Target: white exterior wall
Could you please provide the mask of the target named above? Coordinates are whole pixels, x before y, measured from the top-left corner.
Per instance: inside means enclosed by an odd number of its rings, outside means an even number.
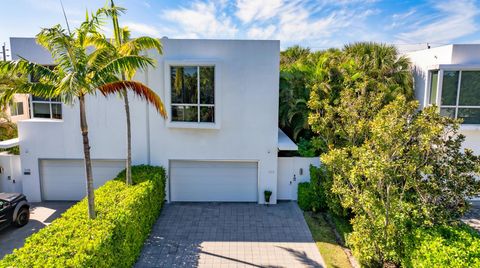
[[[319,156],[315,157],[278,157],[278,184],[277,188],[279,192],[279,199],[288,200],[298,200],[298,184],[302,182],[309,182],[311,178],[310,175],[310,166],[312,165],[318,167],[321,165]]]
[[[215,160],[254,161],[258,162],[258,186],[259,196],[263,196],[263,190],[268,189],[273,191],[272,200],[276,202],[277,172],[277,147],[279,60],[280,45],[278,41],[191,40],[162,39],[164,50],[164,56],[150,53],[157,61],[157,69],[150,68],[146,74],[139,74],[138,79],[149,85],[164,101],[166,95],[164,61],[213,61],[219,64],[219,94],[215,98],[215,105],[219,105],[221,118],[219,129],[200,129],[170,128],[154,109],[131,96],[132,138],[132,156],[134,164],[143,164],[161,165],[168,169],[170,160],[182,159],[189,160]],[[79,122],[78,106],[62,105],[62,120],[47,120],[33,119],[19,122],[19,134],[21,153],[22,171],[30,170],[31,175],[23,175],[23,192],[33,201],[41,201],[38,163],[38,159],[82,159],[83,153]],[[87,113],[92,159],[124,159],[126,147],[124,109],[122,100],[113,95],[107,100],[101,96],[87,98]],[[12,38],[12,54],[24,55],[15,47],[15,42]],[[37,54],[33,52],[28,59],[35,60]],[[19,46],[25,49],[29,46]],[[42,57],[37,58],[44,61]]]
[[[426,94],[428,93],[427,86],[428,70],[431,66],[439,64],[450,64],[452,60],[452,46],[448,45],[425,50],[418,51],[406,54],[406,55],[411,61],[413,66],[412,70],[414,75],[415,97],[419,102],[421,108],[425,107]]]
[[[454,44],[425,50],[418,51],[406,54],[410,59],[412,63],[415,82],[415,94],[420,103],[422,109],[426,104],[428,91],[427,86],[428,70],[436,65],[443,64],[474,65],[480,65],[480,45],[467,44],[461,45]],[[480,154],[480,125],[463,125],[459,128],[461,133],[466,136],[464,147],[472,149],[476,154]]]
[[[22,192],[21,170],[20,165],[20,156],[16,155],[9,154],[6,152],[2,152],[0,155],[0,192]]]

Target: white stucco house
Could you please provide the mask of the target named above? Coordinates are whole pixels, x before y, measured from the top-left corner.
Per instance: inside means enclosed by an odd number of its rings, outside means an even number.
[[[466,136],[464,146],[473,150],[476,154],[480,154],[480,44],[454,44],[423,50],[412,52],[405,55],[411,59],[413,67],[416,98],[420,101],[421,108],[435,103],[440,109],[441,114],[455,118],[462,118],[464,121],[460,128],[461,133]]]
[[[167,170],[167,201],[207,201],[264,202],[263,190],[272,190],[271,204],[278,199],[296,199],[296,182],[309,179],[308,168],[312,160],[305,161],[298,159],[279,166],[285,161],[278,158],[278,150],[296,150],[296,145],[278,129],[278,98],[280,41],[230,40],[187,40],[162,38],[163,56],[152,51],[148,54],[157,61],[157,66],[137,75],[137,79],[154,89],[164,102],[168,112],[168,119],[164,120],[153,108],[132,96],[131,101],[132,135],[132,164],[147,164],[164,166]],[[70,106],[56,100],[30,97],[30,119],[19,121],[20,171],[17,177],[17,190],[26,194],[30,201],[78,200],[85,196],[85,185],[78,105]],[[95,187],[112,178],[125,167],[126,137],[123,101],[117,97],[90,96],[87,100],[87,111]],[[10,38],[12,60],[22,57],[46,66],[54,65],[49,53],[35,43],[34,38]],[[7,190],[4,182],[3,191]]]

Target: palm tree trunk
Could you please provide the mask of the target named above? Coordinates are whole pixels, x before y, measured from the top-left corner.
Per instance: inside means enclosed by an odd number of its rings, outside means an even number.
[[[88,134],[88,127],[86,118],[85,103],[85,96],[79,96],[80,108],[80,124],[83,141],[85,172],[87,181],[86,186],[87,195],[88,203],[88,208],[89,218],[92,219],[96,218],[94,199],[94,192],[92,170],[92,165],[90,155],[90,148]]]
[[[126,118],[127,142],[127,150],[126,171],[126,182],[127,186],[132,184],[131,173],[131,163],[132,165],[131,156],[131,127],[130,116],[129,105],[128,94],[126,89],[124,89],[123,94],[124,101],[125,105]]]

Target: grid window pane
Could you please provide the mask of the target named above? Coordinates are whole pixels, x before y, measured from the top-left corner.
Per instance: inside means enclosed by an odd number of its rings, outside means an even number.
[[[50,104],[48,103],[33,103],[33,116],[39,118],[51,118],[50,113]]]
[[[32,96],[32,100],[35,101],[50,101],[50,99],[43,98],[35,96]]]
[[[214,67],[200,67],[200,103],[203,104],[214,104]]]
[[[214,121],[214,107],[200,107],[200,121],[203,122],[208,122],[213,123]]]
[[[474,106],[480,106],[480,71],[462,71],[461,85],[460,90],[459,105]]]
[[[52,118],[57,119],[61,119],[62,117],[62,111],[61,104],[51,104],[52,114]]]
[[[463,120],[463,124],[480,124],[480,108],[459,108],[458,113],[458,118],[464,119]]]
[[[457,91],[458,86],[459,72],[457,71],[444,71],[443,78],[442,92],[441,105],[456,105]]]
[[[23,115],[23,102],[15,102],[10,105],[10,112],[11,116]]]
[[[173,106],[172,107],[172,121],[183,122],[198,122],[198,106],[187,106],[175,105]]]
[[[17,102],[16,105],[16,111],[17,115],[23,115],[24,113],[23,106],[23,102]]]
[[[440,110],[440,114],[443,116],[449,117],[451,118],[455,118],[455,108],[441,108]]]
[[[172,103],[185,104],[194,104],[198,103],[197,95],[198,91],[197,66],[184,66],[182,67],[171,67],[171,99]]]
[[[437,91],[438,81],[438,71],[433,71],[431,72],[430,89],[429,104],[436,104]]]

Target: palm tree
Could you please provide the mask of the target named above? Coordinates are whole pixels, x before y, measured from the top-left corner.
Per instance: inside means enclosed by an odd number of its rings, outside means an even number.
[[[0,63],[0,73],[12,77],[18,76],[16,74],[29,75],[36,74],[41,80],[35,83],[25,81],[19,84],[14,88],[7,89],[0,94],[0,105],[9,102],[13,93],[24,93],[46,98],[60,98],[64,103],[71,104],[78,100],[80,111],[80,127],[83,140],[83,145],[88,205],[88,212],[90,219],[95,218],[94,190],[93,185],[92,170],[85,103],[87,96],[100,92],[104,95],[117,94],[127,89],[132,91],[138,96],[153,104],[159,113],[164,110],[163,104],[157,95],[148,86],[136,81],[123,81],[117,77],[126,70],[144,69],[154,65],[154,61],[147,57],[135,55],[116,57],[112,59],[110,49],[96,49],[92,52],[87,52],[87,48],[90,44],[90,40],[98,38],[98,29],[101,12],[97,12],[91,19],[87,18],[73,33],[64,29],[59,25],[44,29],[37,35],[37,42],[50,52],[56,64],[55,68],[51,70],[39,64],[22,59],[16,61]]]
[[[295,46],[281,52],[280,79],[279,102],[279,125],[285,133],[298,142],[302,138],[310,138],[311,134],[310,128],[308,124],[308,119],[309,109],[307,104],[310,96],[310,90],[308,87],[308,82],[311,75],[311,69],[309,60],[311,53],[309,49]]]
[[[114,5],[114,0],[110,0],[110,7],[104,7],[103,12],[112,19],[114,36],[112,43],[105,42],[104,38],[92,43],[99,48],[106,49],[110,49],[115,57],[118,57],[134,55],[139,55],[141,51],[144,51],[150,49],[155,49],[160,54],[162,54],[162,47],[160,41],[157,39],[145,36],[132,39],[130,39],[130,33],[127,28],[121,28],[118,19],[119,15],[125,11],[125,9]],[[132,184],[131,173],[131,128],[130,109],[128,96],[126,88],[121,93],[124,103],[126,118],[127,151],[126,164],[126,184]],[[121,73],[121,80],[132,80],[136,72],[136,68],[135,69],[127,70]],[[166,119],[166,111],[164,110],[162,106],[159,112]]]
[[[359,68],[364,72],[366,76],[370,77],[375,83],[372,87],[377,87],[380,85],[387,87],[389,91],[393,92],[396,94],[402,94],[408,98],[406,99],[413,99],[414,95],[413,87],[413,83],[410,66],[410,62],[408,58],[400,54],[395,46],[385,44],[370,42],[362,42],[346,45],[344,48],[345,54],[352,59]],[[393,95],[391,99],[395,98]]]

